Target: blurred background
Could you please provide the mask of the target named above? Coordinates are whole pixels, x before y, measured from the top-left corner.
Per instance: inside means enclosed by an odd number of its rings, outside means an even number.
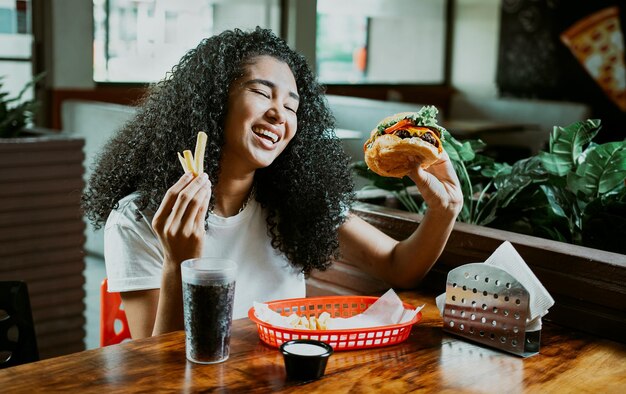
[[[395,101],[439,104],[444,112],[448,110],[450,97],[455,93],[487,98],[512,97],[584,102],[605,120],[622,120],[622,113],[559,37],[566,29],[597,11],[614,5],[618,13],[616,19],[619,38],[609,38],[608,44],[619,47],[620,62],[623,67],[622,9],[617,1],[503,0],[191,0],[183,2],[170,0],[64,0],[56,1],[0,0],[0,75],[4,75],[5,89],[15,93],[34,75],[46,70],[46,77],[34,93],[43,104],[36,122],[40,126],[61,129],[60,106],[65,99],[83,98],[127,104],[140,95],[145,84],[161,79],[188,49],[192,48],[203,38],[230,28],[252,28],[256,26],[271,28],[307,57],[322,81],[328,85],[328,93]]]

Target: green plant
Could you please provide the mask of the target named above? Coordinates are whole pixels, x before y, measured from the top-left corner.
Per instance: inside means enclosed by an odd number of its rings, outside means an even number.
[[[43,78],[44,74],[39,74],[25,85],[16,97],[9,98],[9,92],[2,91],[3,85],[3,77],[0,77],[0,138],[7,138],[18,137],[23,129],[32,118],[40,104],[35,99],[27,100],[22,100],[24,93],[41,79]]]
[[[518,161],[512,165],[497,162],[479,153],[485,146],[480,140],[460,142],[447,133],[443,143],[459,176],[464,196],[464,206],[458,221],[508,230],[622,253],[626,253],[626,245],[623,241],[626,230],[626,140],[597,145],[591,141],[601,128],[600,120],[587,120],[564,127],[555,126],[550,136],[549,151]],[[398,195],[407,194],[406,186],[411,184],[409,179],[388,181],[370,171],[363,169],[364,163],[356,163],[355,168],[356,173],[371,180],[376,187],[391,190]],[[399,199],[407,210],[421,213],[425,208],[424,203],[405,203],[405,199]],[[404,184],[404,191],[399,189]]]

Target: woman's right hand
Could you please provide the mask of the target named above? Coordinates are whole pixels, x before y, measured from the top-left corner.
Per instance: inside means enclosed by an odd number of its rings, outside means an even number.
[[[205,218],[208,208],[212,190],[210,181],[205,173],[194,178],[192,174],[186,173],[167,191],[152,221],[152,226],[158,237],[164,252],[165,263],[172,263],[178,265],[184,260],[201,256],[205,231]]]

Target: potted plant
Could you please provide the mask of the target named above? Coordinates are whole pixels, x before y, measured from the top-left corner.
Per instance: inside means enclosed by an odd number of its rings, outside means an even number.
[[[457,220],[466,223],[491,227],[626,254],[626,244],[622,241],[626,230],[626,141],[617,141],[599,145],[591,142],[601,128],[601,120],[587,120],[564,127],[555,127],[551,135],[548,151],[516,162],[512,165],[497,162],[479,152],[486,146],[479,139],[461,142],[445,132],[444,146],[450,157],[460,179],[464,195],[464,207]],[[425,210],[425,204],[409,193],[410,180],[383,178],[370,171],[362,161],[353,166],[355,173],[370,180],[375,187],[391,191],[406,210],[421,213]]]
[[[3,83],[2,78],[0,78],[0,138],[12,138],[17,137],[24,132],[26,126],[31,120],[40,104],[34,99],[28,100],[23,100],[23,95],[37,83],[43,77],[43,73],[26,84],[16,97],[10,98],[8,92],[2,91]]]
[[[84,262],[83,252],[84,226],[80,209],[80,196],[83,186],[83,140],[61,134],[51,130],[29,127],[32,117],[40,104],[35,100],[22,100],[24,93],[43,77],[39,76],[28,83],[16,97],[12,98],[4,90],[0,79],[0,280],[21,280],[27,283],[32,306],[40,357],[45,358],[65,354],[84,349]]]

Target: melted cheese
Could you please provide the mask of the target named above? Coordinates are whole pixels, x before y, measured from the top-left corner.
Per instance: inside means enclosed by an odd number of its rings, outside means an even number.
[[[430,129],[425,127],[410,126],[410,127],[401,130],[406,130],[407,131],[414,137],[420,137],[428,133],[432,135],[437,142],[437,143],[438,152],[441,153],[443,149],[441,141],[437,134]]]

